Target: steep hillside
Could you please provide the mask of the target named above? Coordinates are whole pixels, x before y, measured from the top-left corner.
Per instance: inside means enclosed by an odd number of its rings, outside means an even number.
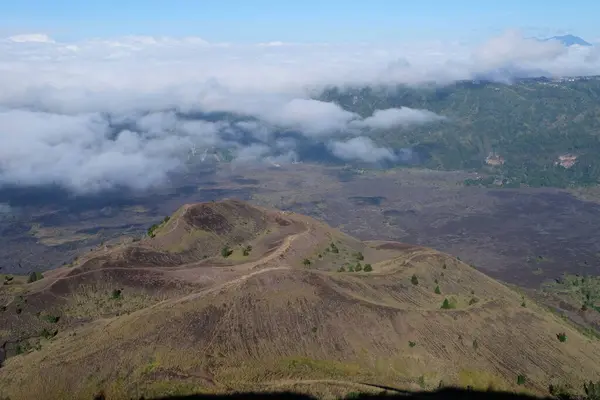
[[[0,318],[0,338],[6,358],[0,370],[0,389],[12,399],[89,397],[101,390],[111,399],[193,392],[228,392],[234,390],[276,390],[293,388],[331,398],[370,384],[410,389],[452,385],[546,393],[550,384],[571,384],[578,388],[585,379],[600,379],[600,342],[581,333],[530,300],[454,258],[430,249],[391,242],[361,242],[310,218],[297,214],[261,209],[235,200],[184,206],[155,231],[155,235],[140,242],[91,253],[77,265],[52,271],[32,284],[14,280],[2,287],[3,298],[8,300]],[[220,254],[226,245],[232,253]]]
[[[496,82],[482,81],[457,82],[443,87],[436,85],[416,87],[399,86],[392,88],[363,87],[353,88],[331,88],[320,95],[318,99],[334,102],[347,110],[366,117],[381,109],[406,107],[430,110],[447,118],[444,120],[409,129],[397,128],[375,130],[369,134],[380,144],[402,151],[429,168],[454,170],[463,169],[477,170],[490,174],[492,179],[482,183],[491,185],[497,177],[497,183],[513,187],[521,185],[563,187],[596,184],[600,178],[600,117],[600,81],[597,77],[556,79],[540,78],[513,80],[509,77],[498,76]],[[575,158],[572,164],[559,160],[561,156]],[[498,83],[505,80],[513,81],[509,84]]]

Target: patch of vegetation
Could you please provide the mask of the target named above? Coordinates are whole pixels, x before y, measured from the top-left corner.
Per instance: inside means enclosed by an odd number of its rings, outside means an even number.
[[[156,230],[161,226],[158,224],[154,224],[150,226],[147,231],[147,235],[152,238],[154,238],[156,235]]]
[[[478,349],[478,342],[475,338],[472,343],[473,348],[476,352]]]
[[[31,272],[28,277],[28,283],[32,283],[39,280],[43,279],[43,275],[41,272],[35,271],[36,272]]]
[[[59,316],[54,316],[49,314],[44,316],[44,319],[50,323],[54,323],[53,324],[58,322],[60,318]]]
[[[309,266],[311,265],[311,261],[309,259],[305,258],[303,261],[303,265],[305,266]]]
[[[477,303],[478,301],[478,299],[474,297],[470,299],[468,304],[471,305],[473,305]]]
[[[358,262],[355,266],[354,270],[356,271],[354,272],[358,272],[362,271],[363,268],[360,262]]]
[[[354,256],[357,260],[362,261],[364,260],[364,256],[363,256],[362,252],[358,252],[354,254]]]
[[[247,245],[243,250],[243,256],[249,256],[252,250],[252,246],[251,245]]]
[[[570,385],[566,384],[550,384],[548,388],[549,393],[553,396],[558,399],[563,399],[565,400],[574,398],[573,393],[573,389]]]
[[[445,298],[441,306],[442,309],[452,309],[456,308],[456,305],[454,301],[449,301],[448,298]]]
[[[111,293],[111,299],[117,300],[122,298],[122,291],[119,289],[113,289]]]
[[[441,294],[441,291],[439,285],[435,287],[434,293],[437,294]]]
[[[421,388],[425,388],[426,384],[425,382],[425,378],[424,375],[421,375],[418,379],[418,383]]]
[[[411,278],[411,283],[414,285],[418,285],[419,283],[417,276],[414,273]]]
[[[346,270],[344,266],[343,265],[339,267],[337,271],[340,272],[346,272]]]
[[[517,385],[524,385],[526,383],[526,379],[525,375],[519,374],[517,377]]]
[[[416,342],[410,341],[409,342],[409,347],[412,348],[416,346]]]
[[[445,262],[442,267],[442,269],[447,269],[447,265]]]
[[[583,311],[590,309],[600,312],[600,276],[584,276],[565,274],[551,283],[547,283],[543,286],[543,290],[559,295],[569,303],[580,304]]]
[[[221,250],[221,256],[224,258],[228,258],[233,252],[233,250],[228,246],[224,246]]]
[[[566,342],[567,338],[567,337],[565,332],[561,332],[556,335],[558,340],[561,342]]]
[[[331,242],[330,247],[330,251],[335,254],[338,254],[339,253],[339,249],[338,248],[335,244],[336,243]]]
[[[586,383],[584,383],[584,391],[586,395],[588,400],[600,400],[600,381],[594,382],[590,381]]]
[[[51,331],[45,328],[40,332],[39,336],[40,336],[46,339],[50,339],[54,337],[58,334],[58,330],[56,329],[55,329]]]
[[[354,266],[352,265],[351,264],[348,268],[348,272],[354,272]]]
[[[366,272],[371,272],[373,269],[371,265],[372,264],[367,263],[366,265],[365,263],[363,270]]]

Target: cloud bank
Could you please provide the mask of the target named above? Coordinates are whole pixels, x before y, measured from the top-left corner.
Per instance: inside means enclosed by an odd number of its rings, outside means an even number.
[[[371,162],[395,159],[394,151],[378,147],[368,136],[371,131],[382,129],[404,129],[445,119],[431,111],[406,108],[379,110],[364,119],[334,104],[310,99],[310,93],[326,85],[411,84],[434,81],[442,84],[457,80],[492,76],[509,79],[511,74],[586,75],[600,73],[600,58],[596,48],[565,47],[554,41],[543,42],[525,38],[517,32],[508,32],[477,46],[441,42],[398,45],[359,44],[355,45],[305,44],[275,42],[246,45],[208,42],[199,38],[130,37],[61,43],[44,34],[23,34],[0,40],[0,186],[58,184],[75,192],[94,192],[118,186],[142,190],[166,182],[169,174],[185,169],[191,147],[199,153],[217,147],[227,149],[239,163],[265,160],[272,162],[298,161],[299,140],[322,144],[332,155],[341,159]]]

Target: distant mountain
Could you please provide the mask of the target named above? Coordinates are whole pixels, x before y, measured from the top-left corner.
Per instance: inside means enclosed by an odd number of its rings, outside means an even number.
[[[566,46],[578,45],[583,46],[592,46],[592,44],[586,41],[580,37],[569,34],[568,35],[556,36],[546,39],[546,41],[551,40],[557,40],[559,41]]]

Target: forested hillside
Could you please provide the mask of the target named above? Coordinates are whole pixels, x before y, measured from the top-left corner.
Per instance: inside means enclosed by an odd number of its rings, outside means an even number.
[[[594,77],[554,80],[542,78],[521,80],[510,85],[490,82],[460,82],[447,86],[376,88],[372,87],[343,89],[330,88],[321,94],[320,99],[337,103],[345,109],[366,116],[379,109],[406,107],[428,109],[446,117],[445,121],[408,129],[398,128],[373,132],[373,139],[381,144],[396,148],[410,148],[420,154],[426,167],[453,170],[460,169],[477,170],[488,173],[488,178],[469,184],[502,184],[506,186],[528,185],[561,187],[587,185],[597,183],[600,177],[600,79]],[[560,165],[559,160],[560,155],[576,156],[576,163]],[[486,163],[486,158],[494,152],[502,162],[490,163]]]

